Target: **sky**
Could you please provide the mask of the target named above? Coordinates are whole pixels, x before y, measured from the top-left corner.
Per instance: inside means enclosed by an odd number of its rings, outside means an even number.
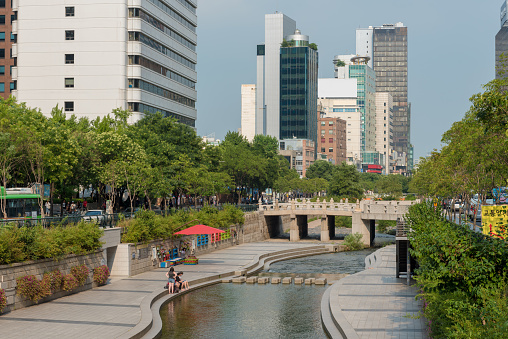
[[[354,54],[356,49],[356,28],[403,22],[408,29],[408,98],[412,105],[411,118],[411,142],[414,146],[416,159],[426,155],[434,149],[441,149],[441,136],[454,122],[462,119],[470,106],[469,97],[482,91],[482,86],[494,78],[495,36],[500,28],[500,10],[503,0],[366,0],[360,1],[320,0],[198,0],[198,61],[197,70],[198,74],[197,131],[202,136],[214,134],[216,138],[223,139],[227,131],[237,131],[241,124],[241,84],[256,84],[256,45],[264,42],[264,15],[278,11],[294,19],[302,33],[310,36],[310,41],[318,45],[320,78],[333,78],[333,56],[341,54]]]

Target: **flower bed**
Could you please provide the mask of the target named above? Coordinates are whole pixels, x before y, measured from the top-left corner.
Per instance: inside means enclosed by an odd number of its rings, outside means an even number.
[[[93,270],[93,281],[99,285],[105,285],[110,275],[110,272],[108,266],[104,265],[98,267]]]
[[[7,298],[4,289],[0,289],[0,314],[5,307],[6,307],[7,303]]]

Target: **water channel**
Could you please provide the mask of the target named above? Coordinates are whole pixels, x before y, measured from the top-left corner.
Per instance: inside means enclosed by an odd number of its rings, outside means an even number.
[[[281,285],[233,284],[217,284],[184,295],[164,305],[160,313],[163,323],[162,338],[302,338],[316,339],[327,338],[322,328],[320,318],[320,304],[322,295],[328,286]],[[271,265],[268,271],[263,272],[258,275],[313,277],[327,277],[329,281],[340,279],[346,274],[351,274],[364,270],[364,258],[376,249],[366,249],[361,251],[333,253],[278,262]]]

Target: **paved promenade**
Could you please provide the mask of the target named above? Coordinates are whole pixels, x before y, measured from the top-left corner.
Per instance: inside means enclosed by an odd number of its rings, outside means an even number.
[[[13,338],[116,338],[125,334],[140,322],[141,316],[140,306],[144,298],[150,296],[153,292],[162,290],[166,280],[165,274],[168,269],[157,269],[130,278],[120,279],[112,279],[112,283],[105,286],[38,305],[14,311],[0,316],[0,338],[4,339]],[[199,256],[200,260],[199,265],[193,266],[179,265],[176,270],[184,272],[184,278],[190,281],[233,271],[253,262],[257,262],[257,258],[262,254],[291,249],[309,247],[315,245],[311,243],[261,242],[235,246],[230,248]]]
[[[342,279],[332,286],[330,293],[330,309],[348,339],[357,338],[367,339],[392,338],[402,339],[409,338],[414,339],[427,338],[425,319],[411,319],[410,316],[416,316],[421,309],[422,304],[414,299],[417,293],[415,287],[410,287],[405,284],[406,280],[395,278],[396,249],[394,244],[383,248],[375,252],[376,260],[366,270]]]

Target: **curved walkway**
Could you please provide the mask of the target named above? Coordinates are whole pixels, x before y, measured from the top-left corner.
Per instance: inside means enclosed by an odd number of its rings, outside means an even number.
[[[395,278],[396,250],[395,244],[378,250],[366,259],[366,270],[341,279],[326,291],[322,303],[322,318],[325,329],[332,338],[369,338],[393,338],[402,339],[409,338],[413,339],[427,338],[425,318],[415,319],[422,307],[421,302],[414,300],[418,290],[413,286],[407,286],[404,280]]]
[[[120,279],[112,279],[112,283],[102,287],[90,290],[42,304],[14,311],[0,316],[0,338],[4,339],[27,338],[128,338],[136,334],[135,326],[143,322],[152,323],[150,307],[153,301],[164,291],[163,286],[166,280],[165,274],[167,270],[159,268],[130,278]],[[184,276],[192,285],[193,281],[205,281],[209,278],[230,274],[245,267],[257,265],[263,256],[271,253],[316,247],[316,244],[308,243],[268,242],[261,242],[240,245],[199,256],[200,262],[197,266],[183,265],[177,266],[176,270],[184,272]]]

